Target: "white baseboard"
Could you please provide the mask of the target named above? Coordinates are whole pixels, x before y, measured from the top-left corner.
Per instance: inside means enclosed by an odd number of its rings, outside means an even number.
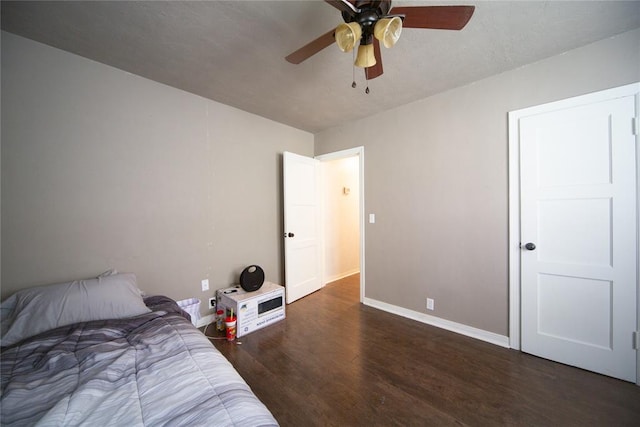
[[[211,314],[200,318],[196,323],[196,327],[198,328],[203,327],[211,323],[215,320],[215,314]]]
[[[397,306],[369,298],[363,298],[363,304],[394,314],[447,330],[453,332],[506,348],[510,348],[508,337],[462,324]]]
[[[360,272],[359,268],[355,268],[357,269],[352,270],[332,276],[325,280],[324,286],[335,281],[351,276]]]

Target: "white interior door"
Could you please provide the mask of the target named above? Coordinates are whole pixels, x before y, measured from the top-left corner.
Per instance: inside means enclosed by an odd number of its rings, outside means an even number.
[[[633,347],[633,334],[636,329],[637,297],[637,257],[636,146],[632,127],[636,104],[634,95],[579,105],[564,102],[546,105],[547,110],[519,118],[521,230],[521,348],[525,352],[629,381],[636,382],[636,352]]]
[[[286,303],[290,303],[320,289],[322,283],[321,277],[320,210],[320,172],[318,160],[285,151],[283,161],[284,203],[285,277]]]

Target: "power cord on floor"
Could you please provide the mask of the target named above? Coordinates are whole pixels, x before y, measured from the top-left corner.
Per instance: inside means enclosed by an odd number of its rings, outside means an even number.
[[[215,340],[225,340],[227,339],[226,336],[213,336],[207,335],[207,330],[209,326],[216,322],[209,322],[205,327],[203,331],[203,333],[208,339]],[[238,344],[240,345],[242,344],[237,338],[233,341]]]

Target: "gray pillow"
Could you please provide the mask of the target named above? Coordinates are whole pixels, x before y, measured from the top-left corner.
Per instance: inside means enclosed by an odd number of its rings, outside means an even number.
[[[24,339],[55,328],[81,322],[131,317],[150,312],[142,300],[141,293],[137,286],[135,274],[130,273],[120,273],[106,276],[102,275],[96,278],[30,288],[19,291],[3,302],[0,307],[2,327],[2,346],[9,346]]]

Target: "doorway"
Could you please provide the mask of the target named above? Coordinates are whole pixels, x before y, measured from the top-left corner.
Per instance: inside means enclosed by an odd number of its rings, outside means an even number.
[[[332,231],[338,230],[337,236],[332,239],[338,243],[342,238],[339,234],[342,227],[350,227],[349,236],[357,240],[357,263],[352,259],[346,268],[335,262],[330,268],[329,281],[359,270],[359,285],[360,303],[364,300],[365,289],[364,258],[364,147],[357,147],[312,158],[288,152],[283,154],[283,179],[284,267],[286,299],[287,305],[320,289],[328,282],[325,278],[325,260],[326,256],[324,229],[325,217],[332,220],[333,210],[323,206],[324,194],[324,186],[321,170],[323,164],[342,160],[351,169],[348,182],[336,179],[339,197],[351,196],[349,203],[357,206],[357,217],[350,215],[350,224],[341,224]],[[348,257],[355,258],[355,254]]]
[[[360,273],[359,256],[359,243],[360,239],[359,220],[359,158],[355,156],[328,161],[321,162],[322,192],[322,223],[324,248],[323,255],[323,280],[325,285],[355,274]]]
[[[359,273],[360,291],[360,303],[364,297],[364,159],[364,146],[318,156],[321,166],[322,194],[322,210],[321,217],[323,233],[323,286],[327,284]]]
[[[545,358],[629,381],[638,382],[637,332],[638,328],[638,180],[635,120],[637,115],[640,85],[636,84],[509,113],[510,191],[510,347]]]

